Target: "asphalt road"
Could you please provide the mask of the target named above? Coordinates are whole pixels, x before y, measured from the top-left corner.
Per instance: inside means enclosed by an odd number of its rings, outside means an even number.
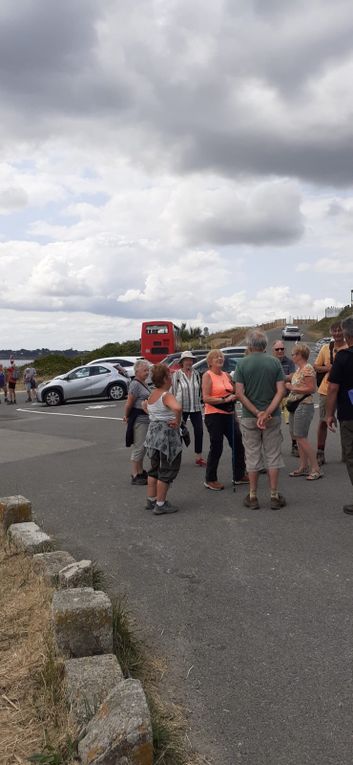
[[[94,558],[111,577],[114,590],[126,593],[143,637],[154,653],[167,661],[161,682],[162,693],[185,708],[192,744],[214,765],[352,765],[352,547],[353,519],[341,512],[342,503],[351,499],[351,487],[340,456],[339,438],[330,433],[324,479],[311,484],[287,476],[298,462],[290,456],[289,429],[283,426],[285,467],[280,486],[289,504],[279,512],[270,511],[265,476],[260,477],[261,510],[251,511],[243,507],[246,486],[232,492],[230,451],[224,450],[219,477],[227,487],[218,495],[203,488],[203,470],[194,465],[192,449],[184,450],[182,470],[171,491],[172,500],[180,506],[179,514],[157,517],[144,510],[144,488],[129,485],[129,453],[124,446],[123,403],[102,402],[71,404],[54,409],[24,403],[24,394],[19,394],[17,406],[0,405],[0,495],[23,494],[32,500],[36,517],[64,548],[79,556]]]

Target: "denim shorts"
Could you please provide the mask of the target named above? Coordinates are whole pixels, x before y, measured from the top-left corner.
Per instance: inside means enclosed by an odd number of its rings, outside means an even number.
[[[289,426],[292,439],[301,438],[307,438],[311,422],[314,415],[314,404],[310,403],[308,404],[300,403],[295,412],[289,414]]]

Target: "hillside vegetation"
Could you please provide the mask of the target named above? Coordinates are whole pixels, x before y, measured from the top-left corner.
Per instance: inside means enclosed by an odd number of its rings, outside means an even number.
[[[329,336],[330,332],[329,331],[331,324],[336,320],[342,320],[352,315],[353,315],[353,307],[349,305],[346,305],[336,318],[324,318],[307,328],[306,333],[313,339],[320,339],[318,338]]]

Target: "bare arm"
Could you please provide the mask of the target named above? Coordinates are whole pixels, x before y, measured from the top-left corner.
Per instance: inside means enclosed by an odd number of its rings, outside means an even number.
[[[132,408],[133,408],[136,397],[129,393],[126,401],[124,415],[125,422],[128,418]]]
[[[170,427],[176,428],[180,427],[182,412],[182,405],[178,402],[173,394],[168,392],[164,395],[163,402],[165,406],[172,410],[175,415],[175,422],[170,423]]]
[[[239,400],[245,408],[249,410],[256,418],[260,413],[257,408],[246,396],[244,390],[244,384],[236,381],[236,395]]]
[[[326,402],[326,419],[327,425],[330,430],[334,432],[336,428],[337,421],[334,413],[335,413],[339,388],[339,384],[329,382],[329,387]]]

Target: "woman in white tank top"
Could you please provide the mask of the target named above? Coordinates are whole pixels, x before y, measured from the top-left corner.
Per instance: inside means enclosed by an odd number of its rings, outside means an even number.
[[[178,508],[170,504],[166,499],[169,486],[176,477],[180,469],[182,449],[180,434],[180,428],[182,408],[170,390],[172,380],[170,372],[166,365],[160,364],[154,366],[152,372],[152,380],[155,387],[147,401],[147,411],[150,421],[145,443],[147,453],[151,460],[151,468],[148,472],[147,503],[146,508],[151,510],[156,515],[176,512]]]

